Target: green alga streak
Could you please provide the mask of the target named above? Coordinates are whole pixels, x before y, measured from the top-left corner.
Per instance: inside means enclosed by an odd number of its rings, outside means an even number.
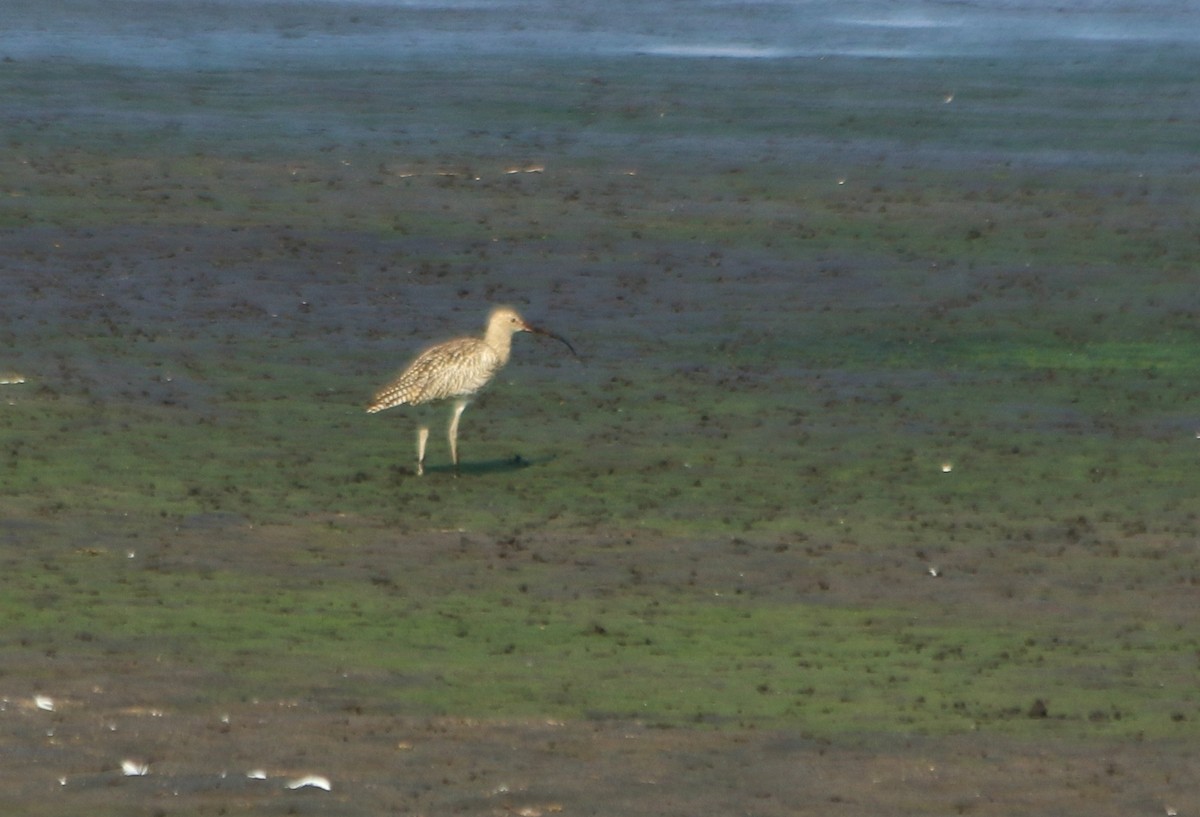
[[[844,609],[816,604],[771,604],[741,599],[734,587],[696,587],[571,601],[547,598],[538,583],[544,571],[530,564],[470,593],[433,591],[418,574],[383,589],[325,580],[275,580],[224,571],[159,570],[142,555],[74,552],[55,562],[27,589],[10,587],[3,597],[3,613],[19,640],[70,652],[75,660],[150,650],[160,665],[203,668],[223,676],[204,699],[165,703],[210,706],[264,696],[351,702],[381,711],[485,717],[541,716],[563,718],[630,717],[671,726],[697,722],[799,727],[822,736],[861,732],[950,733],[984,727],[1002,734],[1028,734],[1031,724],[1025,711],[1035,696],[1053,700],[1056,719],[1031,725],[1057,734],[1175,735],[1169,715],[1191,676],[1195,634],[1142,620],[1100,644],[1091,639],[1086,623],[1033,618],[957,621],[886,608]]]

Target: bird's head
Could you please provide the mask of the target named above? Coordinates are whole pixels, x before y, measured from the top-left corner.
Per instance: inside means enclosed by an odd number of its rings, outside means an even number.
[[[488,330],[489,335],[495,332],[506,332],[510,335],[519,332],[527,332],[541,335],[555,339],[567,346],[573,356],[579,357],[573,347],[566,339],[559,335],[528,323],[513,308],[506,306],[499,306],[493,309],[489,319]]]
[[[493,309],[489,317],[488,326],[489,330],[496,329],[504,329],[510,333],[535,331],[524,320],[515,309],[507,306],[498,306]]]

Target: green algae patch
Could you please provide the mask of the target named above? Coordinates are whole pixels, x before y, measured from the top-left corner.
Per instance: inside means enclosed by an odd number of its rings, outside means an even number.
[[[23,554],[7,556],[3,610],[12,635],[3,648],[7,665],[35,663],[46,673],[34,682],[48,688],[101,683],[124,666],[153,659],[145,689],[124,688],[123,697],[176,709],[203,710],[259,699],[295,700],[383,713],[491,718],[632,719],[663,726],[728,725],[799,729],[815,737],[873,733],[941,735],[983,730],[999,735],[1179,737],[1200,704],[1191,688],[1196,635],[1182,625],[1147,617],[1098,642],[1086,620],[1025,614],[961,616],[928,608],[923,616],[891,604],[847,604],[776,589],[777,598],[761,598],[761,580],[710,570],[676,583],[665,562],[638,566],[636,549],[616,545],[569,555],[539,544],[394,540],[350,524],[304,542],[282,528],[259,531],[235,519],[197,518],[178,527],[130,537],[105,519],[86,527],[19,530]],[[671,546],[679,563],[693,563],[708,547],[679,541]],[[175,689],[159,687],[162,677],[198,679]],[[777,571],[789,563],[785,551],[771,548]],[[56,539],[76,545],[53,554],[48,545]],[[424,558],[439,549],[445,565]]]

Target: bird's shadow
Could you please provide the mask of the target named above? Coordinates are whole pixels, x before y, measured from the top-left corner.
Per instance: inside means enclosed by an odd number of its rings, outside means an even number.
[[[551,461],[552,457],[532,460],[517,454],[507,458],[472,462],[461,462],[456,470],[452,464],[431,466],[427,464],[424,470],[426,475],[436,474],[441,475],[446,474],[450,475],[469,476],[514,472]]]

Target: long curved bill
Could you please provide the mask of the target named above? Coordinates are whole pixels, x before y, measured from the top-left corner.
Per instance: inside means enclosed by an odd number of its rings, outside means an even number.
[[[544,329],[526,324],[526,328],[529,332],[542,335],[557,340],[565,345],[576,359],[579,359],[578,354],[570,342],[561,336]]]

